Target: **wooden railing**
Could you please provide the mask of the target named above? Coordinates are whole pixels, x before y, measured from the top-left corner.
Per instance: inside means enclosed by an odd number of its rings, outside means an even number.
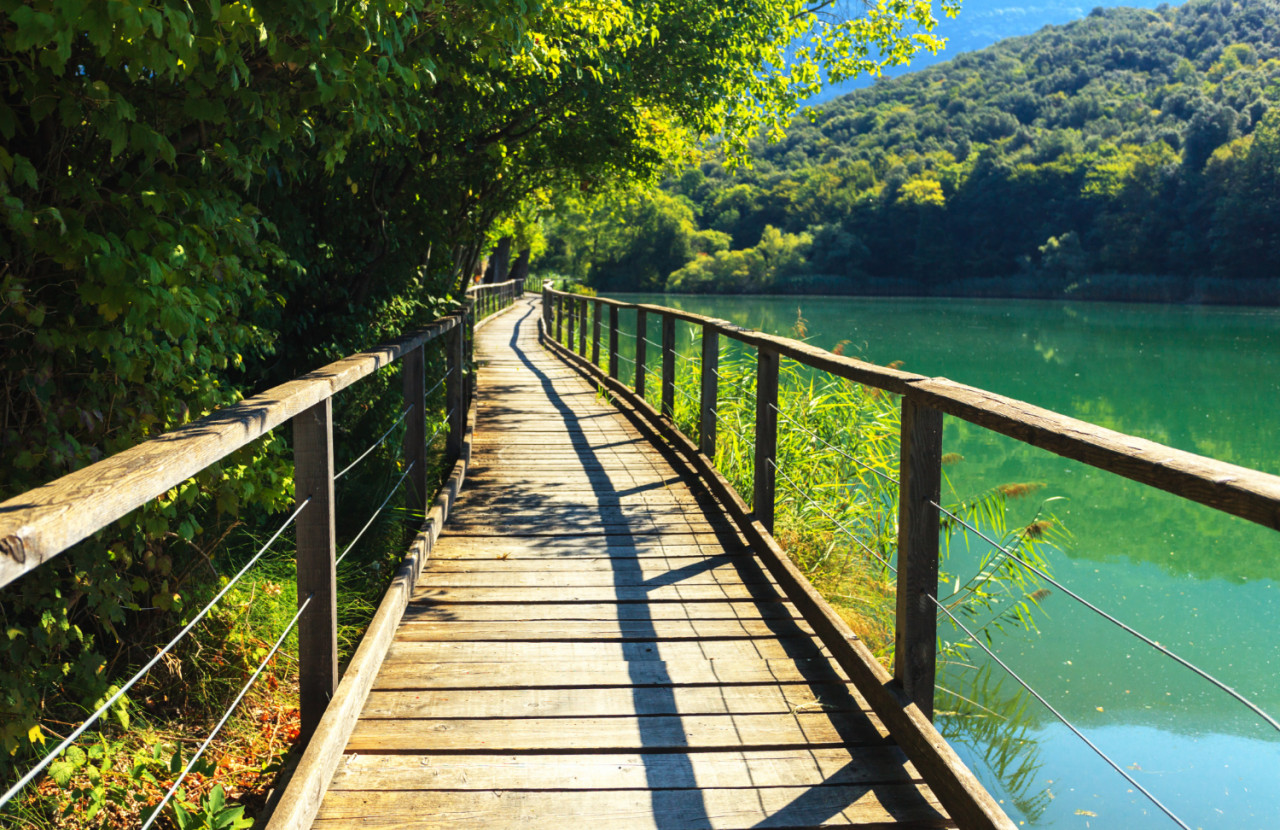
[[[510,306],[523,289],[518,280],[470,289],[466,306],[392,342],[340,360],[167,433],[0,504],[0,587],[11,583],[106,526],[161,495],[254,440],[289,422],[293,428],[298,619],[298,652],[302,742],[312,737],[338,687],[334,483],[333,399],[339,392],[397,361],[401,361],[406,425],[404,441],[408,509],[428,517],[406,560],[415,572],[441,523],[440,498],[428,491],[428,469],[426,347],[443,338],[445,357],[444,384],[447,417],[445,489],[452,498],[461,482],[458,470],[468,429],[474,381],[470,372],[472,333],[479,320]],[[369,672],[368,662],[357,653],[347,674]],[[411,588],[413,574],[397,574],[397,578]]]
[[[995,826],[967,771],[931,728],[936,656],[943,415],[950,415],[1020,441],[1275,529],[1280,529],[1280,477],[1207,458],[1111,430],[969,386],[871,364],[790,339],[746,329],[726,321],[662,306],[566,293],[544,287],[542,327],[547,344],[574,359],[684,448],[714,488],[843,668],[852,677],[961,826]],[[894,670],[891,678],[787,558],[773,538],[779,365],[782,356],[829,374],[901,396],[900,487]],[[715,468],[718,339],[721,335],[756,349],[757,358],[752,509]],[[700,327],[702,336],[697,445],[674,426],[676,321]],[[634,383],[629,389],[618,378],[619,310],[634,310],[636,323]],[[661,321],[660,405],[655,410],[644,397],[650,371],[645,332],[655,316]],[[607,326],[608,367],[600,367],[599,346]],[[588,354],[587,322],[593,330]]]

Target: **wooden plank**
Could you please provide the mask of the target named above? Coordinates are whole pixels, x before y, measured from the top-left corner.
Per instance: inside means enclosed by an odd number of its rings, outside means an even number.
[[[866,708],[845,685],[775,684],[721,687],[677,687],[562,689],[475,689],[463,691],[376,692],[368,698],[360,718],[371,719],[570,717],[625,717],[661,715],[786,714],[815,711],[826,712],[863,712]]]
[[[812,638],[795,638],[783,640],[770,638],[722,640],[615,642],[580,641],[558,642],[492,641],[408,641],[397,638],[388,651],[387,660],[395,662],[493,662],[546,661],[550,664],[622,661],[726,661],[755,659],[810,658],[824,653],[821,644]]]
[[[752,561],[749,549],[732,553],[708,553],[690,556],[652,556],[640,558],[633,555],[597,556],[582,555],[554,558],[510,557],[504,558],[434,559],[430,566],[430,573],[480,573],[489,571],[518,572],[523,571],[620,572],[634,573],[648,579],[681,569],[691,569],[705,564],[735,566],[747,572],[764,574],[763,566]]]
[[[350,755],[333,777],[330,791],[453,790],[488,790],[500,782],[502,790],[651,790],[666,787],[686,788],[690,779],[702,788],[750,788],[877,783],[907,783],[917,775],[898,748],[889,746],[856,748],[780,749],[650,754],[464,755],[366,754]]]
[[[885,743],[889,734],[860,712],[808,712],[796,714],[613,717],[527,718],[359,719],[348,741],[347,752],[394,752],[431,750],[435,752],[584,751],[606,752],[657,751],[668,749],[730,749],[742,747],[875,745]]]
[[[314,826],[319,830],[357,825],[383,828],[482,827],[497,830],[560,830],[573,825],[589,826],[595,830],[665,830],[694,827],[721,830],[756,827],[787,828],[854,825],[875,828],[927,828],[950,827],[935,804],[922,797],[912,785],[888,784],[871,787],[860,784],[842,786],[683,790],[664,797],[641,791],[422,791],[385,793],[376,791],[335,792]]]
[[[408,621],[401,625],[397,638],[403,641],[459,640],[466,641],[565,641],[588,640],[599,642],[617,642],[703,640],[812,635],[812,629],[807,623],[788,620],[767,621],[763,619],[703,620],[596,620],[588,621],[538,620],[525,621],[503,620],[476,621],[438,620],[420,622]]]
[[[757,389],[756,394],[753,495],[752,505],[754,517],[770,534],[774,528],[776,469],[778,380],[780,360],[777,351],[762,345],[757,353]]]
[[[757,684],[776,682],[839,683],[848,678],[825,658],[789,659],[690,662],[666,663],[659,661],[616,661],[549,666],[544,662],[512,662],[482,663],[405,661],[391,660],[385,661],[373,688],[382,690],[406,689],[540,688],[618,686],[645,686]]]
[[[420,585],[414,600],[459,603],[472,602],[493,603],[518,603],[523,604],[580,602],[597,603],[620,602],[648,603],[714,600],[782,600],[784,596],[769,584],[738,584],[734,585],[662,585],[651,588],[631,586],[610,587],[468,588],[437,588]]]
[[[278,386],[8,500],[0,505],[0,588],[93,533],[153,499],[307,409],[458,325],[458,316],[444,318],[382,346],[339,360],[299,378]]]
[[[773,584],[773,580],[761,569],[739,568],[731,564],[725,565],[708,564],[704,561],[678,571],[664,571],[646,576],[634,568],[621,567],[610,570],[593,570],[581,573],[565,570],[544,571],[538,570],[493,570],[474,572],[461,572],[430,569],[420,581],[421,586],[435,588],[476,587],[521,588],[616,587],[641,587],[666,583],[684,585]]]
[[[679,603],[547,603],[525,604],[475,602],[462,604],[432,601],[416,598],[405,613],[406,623],[446,620],[467,621],[591,621],[666,620],[729,620],[792,619],[798,617],[798,612],[787,602],[754,602],[714,601]]]

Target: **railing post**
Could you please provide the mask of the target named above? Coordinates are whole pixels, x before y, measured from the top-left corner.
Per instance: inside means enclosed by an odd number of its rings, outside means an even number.
[[[774,526],[777,435],[777,412],[780,354],[774,349],[760,345],[758,349],[756,386],[753,509],[754,517],[771,534]]]
[[[718,400],[718,332],[712,325],[704,324],[702,328],[700,413],[699,418],[699,450],[710,459],[714,459],[716,447],[716,415]]]
[[[466,379],[463,374],[466,363],[465,341],[468,316],[464,310],[458,314],[458,324],[446,341],[447,357],[446,361],[448,374],[445,382],[446,410],[448,421],[448,434],[446,448],[446,454],[451,464],[461,456],[466,413]]]
[[[645,365],[647,348],[647,311],[643,309],[637,309],[635,364],[635,391],[638,397],[643,400],[645,395]]]
[[[555,342],[560,343],[562,338],[562,326],[564,314],[563,311],[564,299],[560,294],[556,294],[554,299],[555,305],[555,315],[554,338]]]
[[[597,299],[594,303],[594,317],[592,333],[591,361],[593,365],[600,366],[600,347],[601,319],[602,303]]]
[[[541,296],[543,323],[543,331],[544,337],[550,329],[551,315],[551,299],[550,290],[548,286],[544,284],[541,292]]]
[[[297,504],[312,499],[296,518],[297,595],[299,607],[310,600],[298,623],[300,722],[301,741],[305,744],[315,730],[338,684],[334,489],[334,463],[332,433],[332,400],[327,398],[293,417],[295,498]]]
[[[618,307],[614,305],[609,305],[609,376],[615,380],[618,376]],[[601,307],[597,303],[597,315]]]
[[[662,381],[661,414],[670,418],[674,418],[675,378],[675,319],[669,314],[662,314]]]
[[[425,394],[425,346],[418,346],[403,358],[402,373],[404,405],[413,409],[406,415],[406,430],[404,436],[404,459],[413,465],[408,477],[408,493],[405,505],[409,510],[426,514],[428,508]]]
[[[900,481],[895,664],[894,674],[908,696],[928,718],[932,720],[936,664],[936,606],[932,600],[937,593],[940,522],[939,509],[933,505],[940,499],[943,418],[941,412],[904,397],[902,401],[899,477]]]
[[[588,300],[585,296],[579,299],[577,310],[579,317],[579,336],[578,353],[585,358],[587,354],[586,342],[587,334]]]
[[[572,351],[575,339],[575,327],[578,321],[578,302],[576,296],[569,298],[569,309],[567,325],[567,342],[569,350]]]

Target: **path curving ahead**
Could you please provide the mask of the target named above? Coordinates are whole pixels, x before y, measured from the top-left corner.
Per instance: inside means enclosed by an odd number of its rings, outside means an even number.
[[[538,301],[527,298],[477,332],[477,420],[468,482],[424,571],[317,816],[315,827],[656,828],[805,827],[819,825],[954,827],[862,698],[844,677],[696,476],[649,431],[597,395],[595,386],[537,344]]]

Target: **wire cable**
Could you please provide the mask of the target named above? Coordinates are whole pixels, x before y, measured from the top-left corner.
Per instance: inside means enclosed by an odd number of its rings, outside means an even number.
[[[864,543],[855,532],[850,529],[842,522],[826,511],[816,499],[807,497],[807,501],[815,507],[863,549],[877,559],[894,574],[898,573],[896,567],[879,553]],[[773,459],[767,459],[774,469],[778,473],[796,489],[802,491],[803,489],[799,484],[782,470]]]
[[[344,549],[342,554],[338,556],[335,562],[335,566],[343,560],[378,517],[389,501],[395,494],[403,483],[409,473],[416,464],[416,459],[407,466],[400,478],[377,509],[351,542]]]
[[[357,465],[375,449],[383,444],[392,431],[402,422],[409,412],[415,408],[414,404],[409,404],[402,411],[388,429],[359,456],[333,477],[335,482]]]
[[[1082,597],[1044,571],[993,540],[988,535],[946,509],[931,501],[933,505],[959,523],[978,535],[1002,553],[1092,611],[1209,682],[1238,701],[1276,730],[1280,732],[1280,723],[1257,705],[1225,683]]]
[[[810,435],[828,448],[885,480],[900,486],[899,479],[881,471],[832,444],[821,436],[786,415],[775,405],[770,402],[769,406],[781,417],[804,432]]]
[[[153,810],[146,822],[142,825],[142,830],[148,830],[178,789],[196,763],[229,719],[231,715],[282,645],[314,597],[312,593],[302,604],[266,656],[247,681],[210,734],[187,763],[182,772],[168,790],[163,798]]]
[[[977,645],[992,659],[996,662],[1017,682],[1032,695],[1103,760],[1145,796],[1157,807],[1184,830],[1190,830],[1189,826],[1123,769],[1004,662],[949,610],[936,599],[928,594],[924,594],[945,614]]]
[[[9,788],[0,798],[0,809],[6,804],[119,700],[182,639],[204,618],[213,607],[244,575],[265,553],[280,535],[313,499],[309,495],[294,511],[259,550],[192,620],[114,694],[87,719],[25,775]]]

